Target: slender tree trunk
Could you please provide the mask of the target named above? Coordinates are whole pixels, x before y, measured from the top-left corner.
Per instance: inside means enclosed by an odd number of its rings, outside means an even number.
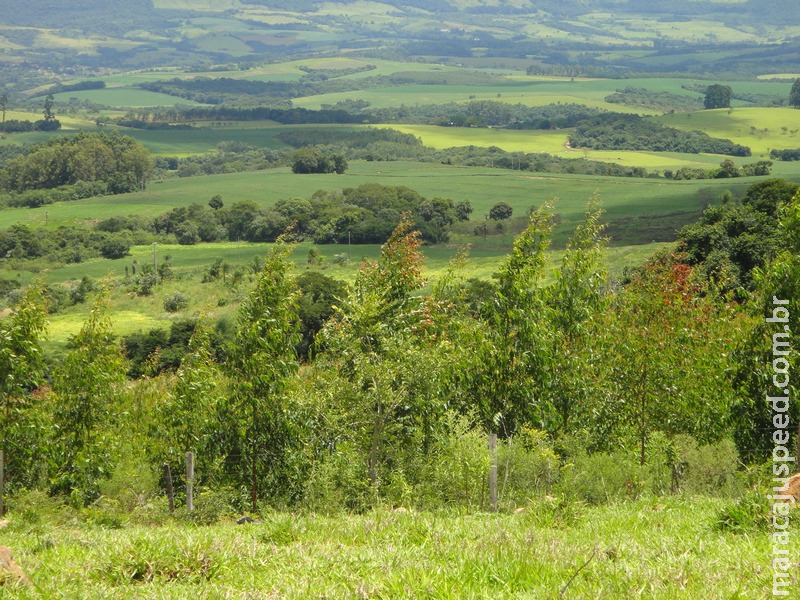
[[[256,402],[253,400],[252,407],[253,412],[252,417],[253,417],[251,439],[251,511],[256,514],[257,511],[258,499],[257,476],[257,418],[258,416]]]

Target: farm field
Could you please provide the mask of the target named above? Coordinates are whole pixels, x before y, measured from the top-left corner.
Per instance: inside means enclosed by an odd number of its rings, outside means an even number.
[[[675,153],[643,152],[619,150],[597,150],[567,147],[569,131],[535,130],[511,130],[486,128],[474,129],[459,127],[449,127],[418,125],[400,125],[393,124],[384,126],[406,133],[412,134],[420,138],[424,145],[440,149],[472,145],[486,147],[494,146],[510,152],[541,152],[568,159],[582,158],[619,164],[623,166],[640,167],[650,170],[678,169],[683,167],[696,168],[707,168],[718,165],[721,159],[718,155]],[[733,162],[743,164],[753,159],[735,157]]]
[[[731,110],[721,109],[681,114],[665,115],[657,119],[666,125],[686,130],[699,129],[712,136],[727,138],[751,148],[754,156],[768,156],[770,149],[800,148],[800,110],[792,108],[748,108],[744,107]]]
[[[353,161],[346,174],[297,175],[284,168],[252,172],[185,178],[174,178],[152,183],[146,191],[49,205],[33,209],[11,208],[0,211],[0,229],[16,223],[53,227],[105,219],[112,216],[135,214],[154,217],[174,207],[197,203],[205,205],[213,194],[220,194],[227,205],[240,200],[253,200],[266,207],[279,200],[294,197],[309,197],[319,189],[336,190],[368,183],[409,187],[428,197],[443,197],[458,201],[469,200],[474,208],[473,220],[477,220],[501,199],[512,205],[516,215],[523,215],[530,207],[555,199],[554,210],[561,215],[563,227],[571,228],[581,219],[584,205],[593,193],[598,193],[610,222],[630,218],[660,218],[681,215],[686,221],[695,218],[706,204],[714,201],[726,190],[739,191],[759,179],[673,181],[631,178],[610,178],[595,176],[543,174],[474,167],[459,167],[430,163]]]
[[[385,508],[360,515],[267,512],[259,523],[236,525],[232,521],[210,526],[194,526],[179,518],[166,519],[164,503],[146,506],[139,518],[163,521],[163,526],[120,523],[114,529],[76,519],[66,511],[41,517],[36,509],[13,510],[2,540],[13,548],[16,559],[40,591],[57,590],[62,596],[91,599],[120,598],[326,597],[530,598],[646,597],[656,599],[689,598],[771,598],[772,576],[763,559],[771,553],[771,536],[763,531],[739,534],[716,530],[718,514],[732,502],[714,497],[677,497],[643,499],[598,506],[552,499],[532,500],[522,514],[395,513]],[[4,598],[31,598],[32,590],[8,588]],[[793,552],[800,550],[792,535]]]

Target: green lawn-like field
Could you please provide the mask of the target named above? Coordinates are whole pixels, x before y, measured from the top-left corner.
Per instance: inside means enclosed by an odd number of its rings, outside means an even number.
[[[419,137],[425,145],[440,149],[452,147],[473,145],[486,147],[495,146],[507,151],[532,153],[541,152],[568,159],[582,158],[606,162],[611,162],[630,167],[643,167],[649,170],[677,169],[682,167],[697,168],[707,168],[718,165],[723,158],[717,155],[705,155],[678,153],[636,152],[637,151],[576,149],[567,146],[569,131],[533,130],[514,130],[483,128],[466,128],[414,125],[398,125],[393,124],[385,126]],[[753,159],[737,158],[733,161],[742,164]]]
[[[267,207],[281,199],[310,196],[318,189],[336,190],[368,183],[408,186],[427,197],[439,196],[458,201],[469,200],[474,208],[473,219],[480,220],[496,202],[502,200],[511,204],[518,215],[523,215],[530,207],[556,198],[555,211],[561,215],[563,223],[570,226],[582,217],[583,206],[594,192],[599,194],[610,220],[643,218],[648,219],[678,215],[696,216],[708,202],[712,202],[727,189],[739,190],[759,179],[680,181],[571,175],[543,175],[499,169],[448,166],[434,163],[378,162],[353,161],[346,174],[297,175],[284,168],[224,175],[166,179],[151,184],[145,192],[95,198],[75,202],[54,204],[34,209],[7,209],[0,212],[0,229],[19,222],[35,226],[85,223],[120,215],[156,216],[174,207],[197,203],[205,205],[213,194],[220,194],[227,205],[240,200],[253,200]],[[640,239],[639,243],[648,242],[652,239]]]
[[[35,518],[34,511],[11,513],[2,539],[34,584],[23,588],[4,588],[4,598],[30,598],[55,592],[62,597],[93,599],[122,598],[426,598],[449,599],[477,598],[516,599],[583,598],[715,599],[730,598],[772,598],[772,539],[768,531],[739,534],[715,530],[719,512],[733,501],[702,497],[674,497],[646,499],[596,507],[573,503],[560,508],[557,500],[533,499],[521,514],[452,514],[376,511],[361,515],[319,515],[299,513],[268,513],[256,524],[236,525],[231,521],[211,526],[192,526],[178,519],[161,526],[124,524],[115,529],[69,519]],[[792,533],[788,552],[795,557],[800,549],[798,536]],[[793,576],[790,589],[797,590],[797,578]],[[163,501],[157,510],[164,514]]]
[[[76,98],[81,101],[88,101],[96,104],[119,108],[129,108],[171,106],[178,104],[184,105],[199,106],[199,103],[186,99],[132,87],[109,87],[102,89],[63,92],[54,94],[54,99],[58,102],[67,102],[72,98]]]
[[[733,110],[721,109],[661,116],[659,120],[666,125],[688,130],[699,129],[713,136],[731,139],[737,143],[751,147],[754,156],[768,156],[770,149],[800,148],[800,110],[792,108],[734,108]]]

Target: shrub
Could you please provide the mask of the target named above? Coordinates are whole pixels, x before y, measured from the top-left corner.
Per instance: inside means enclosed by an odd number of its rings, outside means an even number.
[[[340,266],[346,266],[350,261],[349,257],[347,253],[341,253],[339,254],[335,254],[332,259],[333,263]]]
[[[760,490],[750,490],[738,500],[729,504],[720,511],[716,519],[714,528],[719,531],[735,533],[749,533],[755,531],[764,531],[769,527],[772,511],[772,507],[764,492]]]
[[[634,455],[620,452],[614,453],[598,453],[577,457],[573,463],[566,465],[562,470],[562,478],[557,488],[562,493],[569,498],[580,499],[592,504],[600,504],[628,498],[637,498],[644,491],[644,469],[638,464]]]
[[[519,434],[498,445],[498,484],[500,501],[505,505],[514,506],[527,503],[533,498],[546,494],[557,480],[559,473],[558,458],[553,450],[545,432],[524,426]]]
[[[431,459],[428,473],[422,486],[429,503],[435,506],[443,504],[465,507],[480,507],[485,499],[485,486],[490,460],[487,448],[487,436],[481,429],[474,427],[466,417],[450,412],[445,418],[442,429],[448,433],[440,442]]]
[[[165,311],[172,313],[178,312],[187,308],[188,308],[190,300],[189,296],[179,291],[177,291],[164,299],[163,305]]]

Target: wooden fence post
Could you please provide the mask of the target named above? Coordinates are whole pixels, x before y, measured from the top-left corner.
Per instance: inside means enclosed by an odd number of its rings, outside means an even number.
[[[194,510],[193,499],[194,468],[194,452],[186,452],[186,498],[187,508],[190,513]]]
[[[164,472],[164,476],[169,504],[169,510],[170,514],[174,514],[174,494],[173,485],[170,467],[168,463],[164,463],[163,468]]]
[[[496,450],[497,442],[497,434],[493,433],[490,433],[488,443],[490,456],[489,479],[489,495],[490,509],[493,513],[497,511],[497,454]]]

